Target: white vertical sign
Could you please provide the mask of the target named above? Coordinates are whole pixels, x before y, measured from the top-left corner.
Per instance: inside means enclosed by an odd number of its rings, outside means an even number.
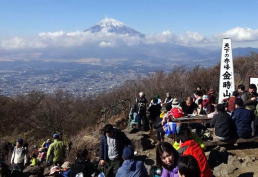
[[[231,39],[225,38],[223,40],[221,58],[220,77],[219,96],[219,103],[223,103],[223,99],[230,97],[235,89],[234,80],[233,61],[232,56],[232,52]]]

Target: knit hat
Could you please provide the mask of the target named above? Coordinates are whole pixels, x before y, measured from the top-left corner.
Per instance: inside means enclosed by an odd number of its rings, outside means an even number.
[[[134,151],[132,147],[130,146],[128,146],[124,148],[123,151],[122,157],[124,160],[128,160],[133,158],[134,154]]]

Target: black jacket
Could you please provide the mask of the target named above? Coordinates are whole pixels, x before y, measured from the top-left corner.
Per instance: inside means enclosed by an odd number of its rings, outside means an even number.
[[[113,138],[117,140],[116,142],[117,144],[119,157],[117,158],[122,158],[123,147],[124,148],[126,146],[131,145],[131,141],[128,138],[121,130],[114,128],[113,133]],[[107,139],[106,135],[102,135],[100,138],[100,159],[103,160],[108,160],[108,148]]]
[[[215,135],[221,137],[227,138],[231,138],[235,136],[236,136],[236,131],[233,120],[231,118],[229,114],[225,112],[219,112],[219,113],[214,115],[214,117],[211,122],[211,126],[214,127],[215,127]]]
[[[74,164],[72,165],[71,172],[71,177],[75,177],[77,173],[83,173],[83,175],[87,177],[90,176],[95,172],[97,172],[97,168],[94,165],[94,164],[87,160],[80,159],[76,159]]]

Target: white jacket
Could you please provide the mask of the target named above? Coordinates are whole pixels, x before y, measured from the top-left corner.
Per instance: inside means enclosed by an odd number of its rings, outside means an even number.
[[[19,147],[18,149],[15,145],[12,155],[11,160],[11,164],[25,163],[24,164],[24,165],[26,164],[28,159],[27,158],[27,150],[23,147]]]

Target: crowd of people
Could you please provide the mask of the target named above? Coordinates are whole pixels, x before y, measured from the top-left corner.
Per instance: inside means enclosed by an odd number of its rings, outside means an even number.
[[[28,144],[21,138],[17,139],[15,146],[12,149],[12,154],[10,159],[9,168],[6,161],[6,154],[0,152],[0,177],[19,177],[26,176],[26,168],[50,167],[48,175],[58,177],[89,177],[93,176],[108,177],[145,177],[149,175],[165,177],[212,177],[212,171],[209,166],[204,151],[204,135],[210,127],[215,129],[213,139],[220,141],[230,141],[240,138],[249,138],[256,135],[257,131],[258,103],[257,87],[251,83],[246,91],[244,85],[239,85],[230,97],[218,103],[215,91],[212,89],[205,91],[199,87],[189,96],[184,99],[174,98],[167,92],[163,102],[159,95],[153,97],[149,103],[144,93],[140,92],[136,99],[135,103],[130,110],[128,125],[139,131],[156,131],[156,169],[153,171],[148,171],[145,166],[143,161],[136,158],[133,144],[123,131],[110,124],[106,124],[101,131],[99,146],[99,159],[96,163],[92,162],[89,158],[87,149],[78,149],[76,156],[76,160],[72,163],[65,160],[71,148],[71,144],[63,141],[61,133],[54,133],[52,139],[48,139],[39,147],[36,146],[29,149]],[[185,119],[197,117],[195,116],[208,118],[206,123],[186,123],[174,120],[184,117]],[[39,173],[43,176],[43,170]]]

